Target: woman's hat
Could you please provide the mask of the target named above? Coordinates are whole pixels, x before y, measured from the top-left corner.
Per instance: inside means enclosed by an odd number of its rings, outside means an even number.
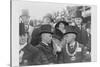
[[[69,25],[66,21],[59,21],[55,26],[55,28],[59,27],[59,24],[62,23],[66,26]]]

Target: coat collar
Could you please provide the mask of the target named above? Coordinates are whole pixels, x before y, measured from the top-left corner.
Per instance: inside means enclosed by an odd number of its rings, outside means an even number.
[[[45,43],[41,42],[40,45],[46,48],[50,48],[49,44],[48,47]]]

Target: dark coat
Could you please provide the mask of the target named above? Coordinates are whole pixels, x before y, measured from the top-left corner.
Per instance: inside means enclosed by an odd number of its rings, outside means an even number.
[[[70,30],[71,26],[66,26],[65,28],[66,32],[64,33],[63,33],[58,29],[55,28],[54,32],[53,37],[61,41],[65,33]]]
[[[41,44],[37,45],[37,49],[38,47],[40,51],[43,52],[43,53],[45,57],[43,57],[47,59],[47,60],[43,62],[47,62],[47,64],[54,63],[56,63],[56,56],[54,55],[53,48],[51,46],[47,46],[43,43],[39,43]]]
[[[20,22],[22,23],[19,23],[19,34],[20,36],[25,35],[25,27],[24,23]]]
[[[32,34],[31,38],[32,36],[31,40],[31,44],[34,46],[38,45],[40,41],[40,34],[39,36],[40,30],[40,26],[39,28],[35,28],[32,33]]]
[[[83,29],[79,29],[76,25],[74,28],[75,28],[78,34],[77,35],[76,39],[79,43],[84,44],[85,47],[88,42],[88,36],[87,32]]]
[[[86,61],[84,62],[89,61],[90,61],[90,58],[86,58],[88,57],[85,55],[87,50],[83,47],[85,46],[83,45],[79,43],[78,42],[79,46],[80,49],[79,50],[75,55],[76,58],[73,62],[71,59],[72,57],[68,55],[68,53],[66,51],[66,45],[63,46],[62,50],[59,55],[58,63],[71,63],[76,62],[74,63],[79,62],[81,62]]]
[[[87,46],[89,52],[90,51],[91,53],[91,34],[89,34],[88,38],[88,42],[86,46]]]
[[[61,39],[62,39],[64,34],[58,29],[56,29],[55,28],[53,37],[61,41]]]
[[[22,58],[22,63],[20,63],[21,66],[32,65],[38,65],[42,64],[43,60],[44,61],[46,60],[41,58],[45,56],[42,54],[43,53],[39,51],[38,48],[35,47],[29,44],[27,45],[21,50],[24,51],[24,54]],[[27,62],[26,63],[26,61],[27,61]]]

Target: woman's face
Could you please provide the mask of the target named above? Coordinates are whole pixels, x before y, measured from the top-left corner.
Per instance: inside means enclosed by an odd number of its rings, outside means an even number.
[[[59,26],[60,29],[64,29],[65,27],[63,23],[60,23]]]

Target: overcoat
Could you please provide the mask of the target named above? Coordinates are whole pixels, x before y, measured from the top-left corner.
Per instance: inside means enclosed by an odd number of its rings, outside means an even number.
[[[48,59],[43,62],[46,62],[48,64],[56,63],[56,55],[54,54],[53,49],[52,47],[48,45],[48,46],[41,42],[40,44],[36,46],[43,54],[45,57],[42,57],[43,60],[43,58]]]
[[[39,49],[35,47],[30,44],[26,45],[22,50],[24,53],[24,54],[22,58],[22,62],[19,64],[22,66],[31,65],[35,65],[46,64],[45,60],[47,59],[43,58],[44,56],[40,50],[39,52]]]
[[[80,44],[81,43],[76,42],[76,49],[75,47],[76,51],[76,52],[74,56],[71,56],[69,55],[67,51],[66,44],[64,45],[60,54],[59,53],[59,57],[58,62],[61,63],[71,63],[75,62],[76,63],[77,62],[90,61],[90,55],[85,54],[87,53],[87,49],[85,49],[84,45]],[[69,49],[69,51],[70,51],[70,50]],[[74,60],[73,58],[74,57]]]

